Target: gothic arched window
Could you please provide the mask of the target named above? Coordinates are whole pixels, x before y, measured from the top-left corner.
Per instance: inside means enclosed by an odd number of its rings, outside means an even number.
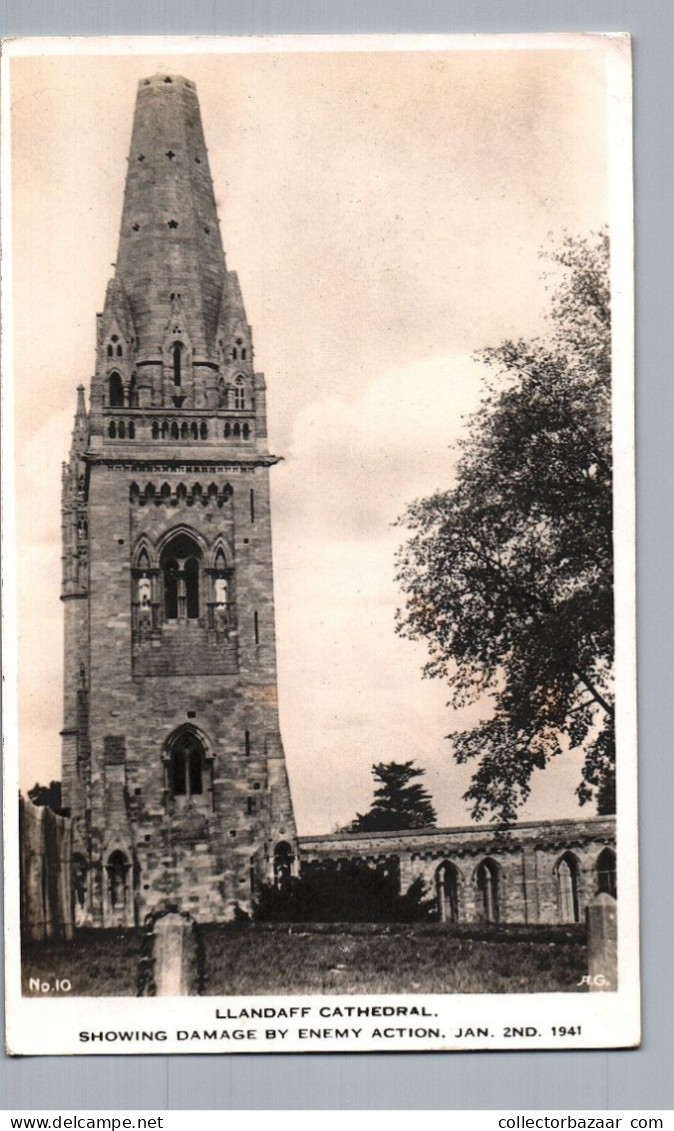
[[[205,762],[205,751],[202,743],[196,734],[188,729],[177,733],[170,742],[168,749],[168,786],[173,797],[184,798],[200,797],[204,794]]]
[[[180,342],[175,342],[172,347],[173,382],[176,387],[181,387],[182,369],[182,353],[183,347]]]
[[[557,880],[560,922],[580,922],[579,876],[579,865],[575,856],[570,852],[566,852],[559,860],[555,869]]]
[[[435,878],[439,917],[441,922],[457,922],[459,918],[459,872],[455,865],[445,860],[437,869]]]
[[[107,866],[110,902],[110,906],[114,909],[122,909],[127,906],[128,898],[128,877],[131,865],[122,851],[115,851],[110,856]]]
[[[283,892],[288,888],[292,874],[293,854],[290,845],[286,842],[281,842],[275,847],[273,864],[274,870],[274,883],[278,890]]]
[[[235,385],[235,408],[240,410],[245,408],[245,392],[242,378],[237,378]]]
[[[122,379],[120,375],[117,371],[113,371],[109,376],[109,407],[123,407],[124,401],[124,395]]]
[[[163,580],[163,607],[165,620],[198,620],[200,609],[200,590],[201,552],[195,540],[185,533],[179,533],[169,542],[162,553],[160,562]]]
[[[607,847],[602,850],[596,862],[597,882],[597,888],[598,892],[605,892],[617,899],[617,892],[616,855],[611,848]]]
[[[491,859],[486,859],[479,864],[476,875],[477,887],[481,898],[483,918],[488,922],[498,922],[500,917],[499,894],[499,873],[497,865]]]

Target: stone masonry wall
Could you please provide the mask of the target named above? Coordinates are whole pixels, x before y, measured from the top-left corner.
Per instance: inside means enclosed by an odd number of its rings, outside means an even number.
[[[508,830],[488,825],[373,834],[342,834],[299,838],[301,861],[356,858],[374,865],[397,861],[403,893],[419,876],[424,880],[427,892],[441,905],[441,877],[447,864],[454,877],[455,914],[440,916],[474,922],[488,917],[480,869],[486,861],[494,874],[497,910],[493,917],[502,922],[541,923],[583,921],[586,906],[599,889],[598,857],[605,848],[615,849],[615,818],[598,817],[581,820],[546,821],[517,825]]]

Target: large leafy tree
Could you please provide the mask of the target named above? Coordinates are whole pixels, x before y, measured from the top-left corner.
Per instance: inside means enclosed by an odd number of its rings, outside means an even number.
[[[437,820],[431,797],[426,789],[417,779],[424,776],[425,770],[414,767],[413,760],[402,763],[392,762],[375,764],[372,769],[373,778],[379,783],[370,810],[364,814],[358,814],[346,831],[353,832],[375,832],[401,830],[425,827],[435,825]]]
[[[529,793],[533,770],[543,769],[552,757],[576,747],[585,752],[579,802],[595,797],[600,812],[614,811],[613,589],[610,312],[608,236],[604,233],[585,239],[568,239],[551,254],[549,332],[540,340],[508,341],[480,355],[491,371],[481,405],[467,424],[453,488],[413,503],[399,522],[412,532],[398,557],[398,579],[407,602],[398,614],[398,633],[427,642],[430,655],[424,674],[448,681],[453,707],[475,704],[481,720],[471,729],[449,735],[457,762],[479,761],[466,797],[473,804],[473,815],[511,822]]]

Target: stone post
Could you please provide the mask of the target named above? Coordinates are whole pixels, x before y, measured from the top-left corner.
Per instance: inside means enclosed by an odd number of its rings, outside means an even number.
[[[197,941],[194,921],[176,912],[170,912],[157,919],[154,925],[153,947],[154,965],[154,979],[156,996],[191,996],[198,993],[198,982]]]
[[[589,904],[586,911],[588,934],[588,963],[589,987],[591,991],[609,992],[617,990],[617,902],[609,893],[601,892]]]

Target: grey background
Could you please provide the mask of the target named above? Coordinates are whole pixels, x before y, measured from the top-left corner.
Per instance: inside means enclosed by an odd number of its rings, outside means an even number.
[[[640,771],[643,1007],[644,1046],[639,1051],[514,1053],[29,1058],[0,1060],[0,1109],[245,1108],[459,1109],[464,1108],[674,1108],[672,1061],[674,960],[671,937],[674,909],[672,870],[674,781],[668,731],[674,636],[669,588],[672,541],[672,512],[669,489],[674,468],[670,438],[674,417],[672,367],[674,326],[672,271],[674,252],[670,178],[674,175],[674,132],[671,115],[674,9],[670,0],[414,0],[234,0],[40,0],[3,0],[0,32],[7,35],[346,33],[407,32],[630,31],[634,38],[637,271],[637,448]]]

